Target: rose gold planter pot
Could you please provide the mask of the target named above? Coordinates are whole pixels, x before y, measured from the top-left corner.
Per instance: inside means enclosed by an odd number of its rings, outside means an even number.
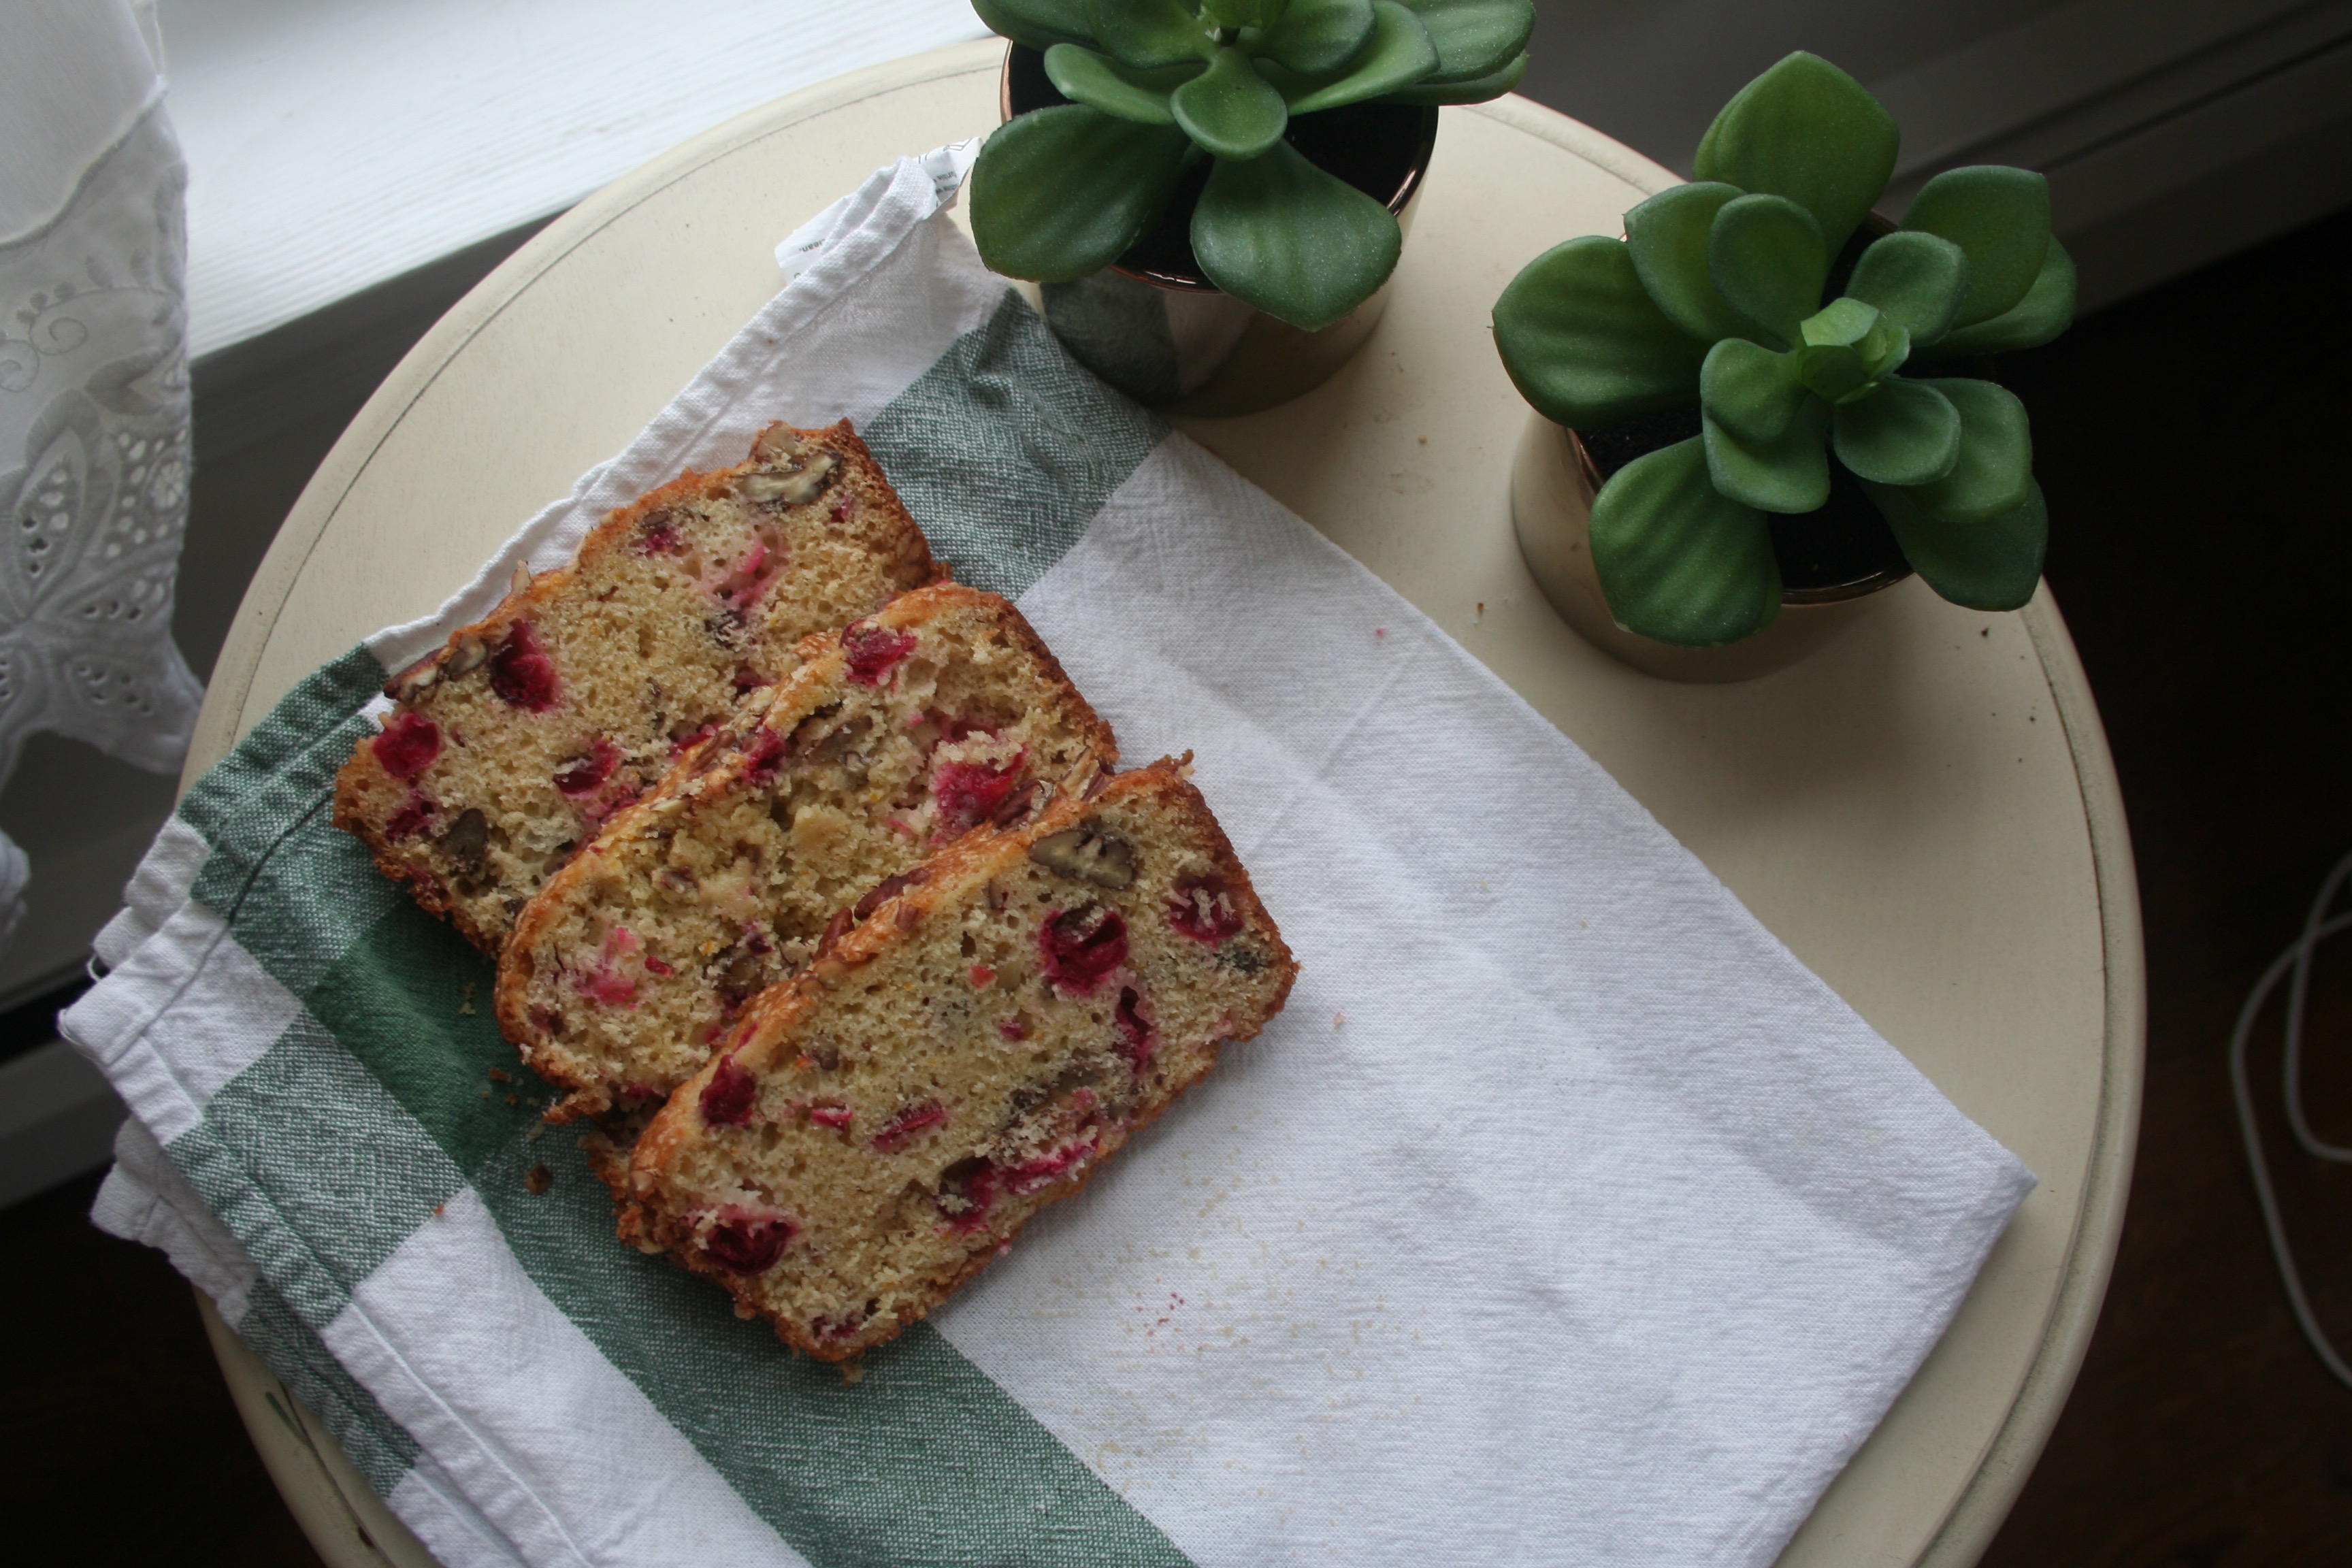
[[[1576,433],[1530,411],[1515,459],[1512,487],[1513,521],[1523,558],[1551,606],[1587,640],[1626,664],[1654,677],[1681,682],[1720,683],[1748,680],[1789,667],[1807,658],[1877,609],[1879,590],[1893,584],[1891,579],[1784,601],[1780,611],[1763,631],[1719,648],[1689,648],[1659,642],[1622,627],[1608,605],[1593,566],[1588,537],[1591,506],[1601,481]]]
[[[1357,353],[1374,331],[1386,309],[1391,285],[1385,284],[1345,318],[1311,332],[1290,325],[1220,290],[1199,275],[1121,263],[1073,285],[1045,285],[1047,320],[1078,361],[1139,402],[1174,413],[1213,417],[1252,414],[1294,399],[1320,385]],[[1435,142],[1436,116],[1432,112],[1415,155],[1384,204],[1407,237]],[[1000,111],[1005,121],[1015,116],[1015,49],[1009,44],[1000,82]],[[1139,315],[1151,318],[1151,330],[1137,333],[1129,324]],[[1090,301],[1074,305],[1063,290],[1092,294]],[[1172,354],[1174,363],[1155,367],[1150,361]]]

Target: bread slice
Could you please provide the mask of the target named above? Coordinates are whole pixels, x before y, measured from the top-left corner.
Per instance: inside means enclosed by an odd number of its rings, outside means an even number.
[[[709,474],[688,473],[611,515],[588,534],[572,568],[542,574],[385,687],[397,704],[379,734],[362,740],[337,779],[334,821],[366,842],[379,868],[493,956],[528,899],[604,822],[667,772],[676,750],[726,716],[743,695],[790,672],[802,638],[835,628],[940,575],[921,533],[845,421],[820,431],[772,424],[755,438],[748,462]]]
[[[1076,1192],[1108,1155],[1212,1068],[1223,1043],[1252,1037],[1285,1002],[1297,966],[1225,837],[1179,763],[1165,761],[1109,780],[1094,799],[1063,799],[1022,831],[975,838],[943,853],[791,981],[762,994],[710,1063],[675,1094],[635,1145],[623,1206],[621,1234],[723,1284],[744,1314],[765,1316],[794,1348],[835,1361],[897,1336],[998,1254],[1041,1205]]]
[[[572,1092],[550,1114],[558,1121],[666,1098],[707,1061],[713,1042],[751,996],[804,964],[829,926],[877,901],[929,851],[975,831],[1014,825],[1116,760],[1116,742],[1015,607],[995,595],[947,584],[909,593],[837,635],[806,640],[798,671],[774,688],[749,728],[707,746],[648,795],[624,810],[527,905],[502,955],[496,995],[499,1022],[535,1071]]]

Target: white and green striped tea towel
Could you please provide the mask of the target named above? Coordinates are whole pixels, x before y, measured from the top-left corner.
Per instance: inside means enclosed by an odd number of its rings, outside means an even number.
[[[2032,1178],[1808,972],[1605,773],[1437,627],[1295,516],[1081,371],[944,218],[963,160],[945,153],[889,168],[785,247],[791,283],[635,443],[538,519],[433,621],[384,632],[304,681],[182,801],[101,944],[110,973],[66,1019],[135,1111],[98,1219],[163,1247],[331,1427],[404,1520],[449,1564],[1234,1564],[1279,1563],[1769,1563],[1939,1335]],[[871,1356],[854,1387],[732,1315],[721,1291],[614,1242],[608,1203],[572,1144],[487,1077],[516,1063],[488,1016],[489,965],[383,879],[329,819],[328,788],[385,675],[490,605],[517,561],[552,565],[603,511],[688,465],[729,462],[769,418],[819,425],[849,416],[961,578],[1015,597],[1138,759],[1183,748],[1304,966],[1288,1010],[928,1323]]]

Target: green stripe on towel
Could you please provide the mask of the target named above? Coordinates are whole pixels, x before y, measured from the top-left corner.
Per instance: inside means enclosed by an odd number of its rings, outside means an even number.
[[[1014,599],[1028,589],[1075,545],[1103,505],[1169,433],[1168,426],[1076,365],[1026,301],[1011,290],[985,325],[965,334],[926,373],[892,401],[861,433],[940,558],[953,563],[958,580]]]
[[[491,964],[375,873],[360,844],[331,827],[329,793],[383,673],[362,647],[306,679],[184,799],[180,814],[213,847],[193,891],[229,921],[231,939],[307,1009],[169,1151],[264,1271],[247,1340],[329,1422],[379,1490],[388,1491],[413,1463],[416,1446],[335,1363],[314,1333],[462,1183],[475,1185],[529,1276],[766,1521],[821,1568],[867,1563],[1180,1565],[1187,1561],[1166,1538],[927,1324],[869,1356],[861,1384],[789,1352],[765,1325],[737,1321],[722,1292],[614,1242],[609,1200],[576,1148],[579,1128],[533,1137],[546,1087],[519,1068],[490,1013]],[[1070,363],[1034,313],[1010,292],[1003,306],[880,414],[864,433],[938,548],[965,581],[1014,596],[1052,568],[1168,429]],[[524,1179],[541,1162],[556,1173],[551,1191],[531,1196]]]
[[[476,1184],[509,1245],[536,1284],[654,1404],[759,1515],[819,1568],[870,1564],[1088,1564],[1109,1568],[1177,1568],[1188,1560],[1005,1393],[925,1324],[867,1355],[863,1381],[846,1386],[835,1368],[793,1354],[765,1323],[737,1319],[725,1294],[665,1259],[646,1258],[613,1242],[610,1198],[572,1148],[577,1133],[554,1132],[534,1144],[514,1143],[478,1174]],[[556,1174],[546,1194],[529,1195],[524,1174],[542,1159]]]
[[[288,1303],[265,1280],[254,1286],[245,1315],[233,1326],[237,1333],[265,1361],[297,1398],[321,1419],[358,1470],[379,1495],[387,1496],[414,1466],[421,1447],[383,1410],[380,1405],[346,1371]],[[292,1425],[291,1413],[278,1410],[278,1416]]]

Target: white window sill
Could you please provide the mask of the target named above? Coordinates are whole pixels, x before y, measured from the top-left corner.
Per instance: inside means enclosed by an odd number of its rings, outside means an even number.
[[[534,219],[551,215],[666,149],[773,98],[845,72],[984,34],[967,0],[163,0],[159,9],[170,90],[167,102],[192,170],[189,194],[191,354],[200,358]],[[779,234],[807,215],[778,214]]]

